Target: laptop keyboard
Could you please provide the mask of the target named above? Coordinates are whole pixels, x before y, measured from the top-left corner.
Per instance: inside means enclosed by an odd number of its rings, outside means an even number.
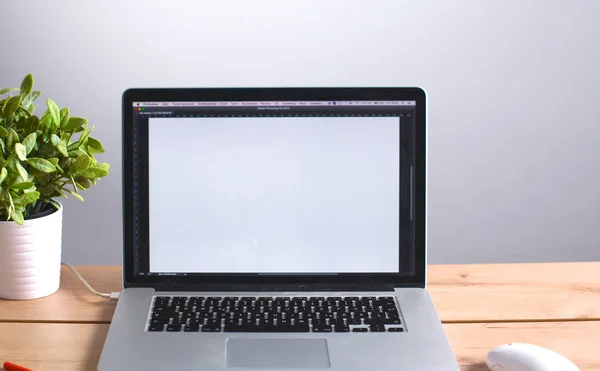
[[[404,328],[394,298],[390,296],[385,297],[214,297],[158,296],[154,298],[147,330],[154,332],[316,332],[322,333],[333,332],[403,332]]]

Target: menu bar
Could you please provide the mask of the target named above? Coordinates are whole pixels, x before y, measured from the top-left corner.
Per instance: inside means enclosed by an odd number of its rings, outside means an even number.
[[[308,107],[315,106],[389,106],[416,106],[416,101],[228,101],[224,102],[204,101],[198,102],[133,102],[133,107],[253,107],[286,106]]]

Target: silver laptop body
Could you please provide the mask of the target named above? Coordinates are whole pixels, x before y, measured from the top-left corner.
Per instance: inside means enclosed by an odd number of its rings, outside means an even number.
[[[119,299],[98,366],[98,370],[206,370],[325,370],[412,371],[459,370],[457,363],[426,287],[426,96],[420,88],[226,88],[220,89],[130,89],[123,94],[123,146],[124,288]]]

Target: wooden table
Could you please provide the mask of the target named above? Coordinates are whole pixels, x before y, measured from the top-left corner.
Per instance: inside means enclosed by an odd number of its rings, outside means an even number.
[[[496,265],[434,265],[429,267],[428,286],[462,370],[487,370],[483,362],[488,351],[496,345],[513,341],[534,343],[561,353],[573,361],[583,370],[600,370],[600,262],[585,263],[500,264]],[[63,267],[60,291],[50,297],[29,301],[12,301],[0,300],[0,361],[8,360],[37,370],[95,370],[116,303],[90,294],[70,271]],[[86,266],[77,268],[94,288],[102,292],[119,291],[121,286],[121,267]]]

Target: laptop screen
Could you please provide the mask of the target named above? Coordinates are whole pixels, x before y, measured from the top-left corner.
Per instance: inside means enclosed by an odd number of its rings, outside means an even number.
[[[415,101],[405,100],[349,101],[194,101],[133,102],[134,122],[144,122],[147,150],[148,248],[144,263],[146,275],[239,274],[289,274],[401,273],[403,264],[402,248],[412,248],[409,233],[400,227],[411,214],[400,210],[411,206],[400,195],[410,193],[412,170],[401,169],[402,155],[411,153],[409,137],[404,140],[402,127],[414,125]]]

